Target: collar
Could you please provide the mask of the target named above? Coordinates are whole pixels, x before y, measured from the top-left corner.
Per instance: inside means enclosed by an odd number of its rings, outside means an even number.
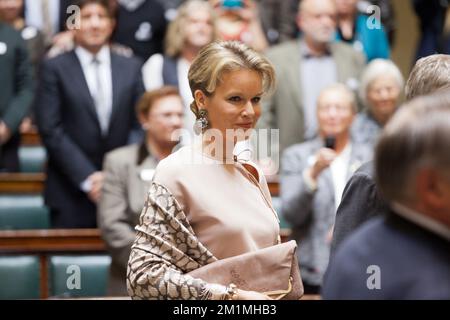
[[[322,55],[318,56],[317,55],[313,55],[305,40],[300,40],[300,53],[302,58],[306,59],[315,58],[328,57],[332,55],[331,50],[329,45],[327,45],[327,47],[325,51]]]
[[[439,222],[426,216],[426,215],[413,210],[405,206],[400,204],[397,202],[393,202],[391,205],[396,214],[419,226],[420,226],[429,231],[449,241],[450,241],[450,228]]]
[[[83,66],[87,66],[91,64],[94,58],[97,58],[101,64],[110,64],[111,56],[109,45],[104,45],[96,55],[93,54],[84,48],[80,46],[76,46],[75,52]]]
[[[118,3],[128,11],[134,11],[142,5],[146,0],[118,0]]]

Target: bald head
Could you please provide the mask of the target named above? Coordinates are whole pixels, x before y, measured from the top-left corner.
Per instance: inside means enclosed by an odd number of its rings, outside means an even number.
[[[337,11],[337,8],[334,0],[300,0],[299,5],[299,13],[304,12],[311,12],[322,9],[323,8],[330,8],[330,7]]]
[[[331,42],[333,38],[336,27],[337,13],[337,9],[334,0],[302,0],[299,5],[299,11],[297,21],[299,29],[302,30],[305,40],[309,43],[321,45]]]

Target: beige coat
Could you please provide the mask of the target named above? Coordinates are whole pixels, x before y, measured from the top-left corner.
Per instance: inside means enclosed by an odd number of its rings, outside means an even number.
[[[300,77],[302,62],[302,58],[300,52],[300,42],[297,40],[284,43],[270,49],[267,54],[268,59],[274,64],[276,70],[277,82],[277,89],[273,96],[263,102],[263,111],[258,124],[258,128],[265,128],[280,129],[280,154],[287,147],[296,143],[303,142],[304,130],[304,119],[302,93],[302,89]],[[365,64],[365,59],[363,55],[355,51],[351,46],[340,43],[331,43],[330,48],[331,54],[336,61],[338,81],[345,84],[357,83],[360,74]]]
[[[110,272],[110,279],[108,289],[108,294],[114,296],[127,296],[126,285],[126,270],[132,243],[134,242],[136,234],[134,228],[138,223],[139,217],[145,202],[147,192],[151,184],[152,170],[156,167],[157,163],[156,159],[149,155],[139,166],[137,164],[140,145],[136,145],[125,146],[110,152],[105,157],[103,168],[105,176],[102,197],[98,205],[97,217],[99,226],[102,232],[102,236],[106,243],[109,251],[112,257],[112,264]]]

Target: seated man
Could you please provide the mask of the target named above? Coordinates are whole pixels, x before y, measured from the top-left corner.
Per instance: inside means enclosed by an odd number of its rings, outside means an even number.
[[[377,186],[390,204],[392,210],[385,216],[380,216],[366,223],[344,241],[331,262],[325,280],[322,294],[325,299],[450,299],[450,167],[450,93],[446,94],[422,97],[412,101],[403,107],[388,124],[383,132],[377,147],[375,158],[375,169]]]
[[[285,150],[282,161],[281,189],[282,213],[285,218],[293,227],[293,236],[300,244],[298,252],[301,271],[306,293],[314,294],[318,293],[328,262],[332,228],[334,223],[336,209],[339,204],[342,191],[347,180],[362,163],[370,159],[372,151],[370,147],[351,142],[350,129],[356,110],[354,94],[342,84],[337,84],[326,88],[318,97],[317,114],[320,137],[308,142],[294,145]]]

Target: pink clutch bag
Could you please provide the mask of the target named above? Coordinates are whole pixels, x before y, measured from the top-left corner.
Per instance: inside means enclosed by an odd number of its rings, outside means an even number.
[[[293,240],[288,242],[251,252],[217,261],[190,272],[190,276],[201,279],[207,282],[225,285],[235,284],[241,290],[255,291],[263,293],[277,300],[297,300],[301,298],[303,294],[303,286],[296,256],[297,243]]]

